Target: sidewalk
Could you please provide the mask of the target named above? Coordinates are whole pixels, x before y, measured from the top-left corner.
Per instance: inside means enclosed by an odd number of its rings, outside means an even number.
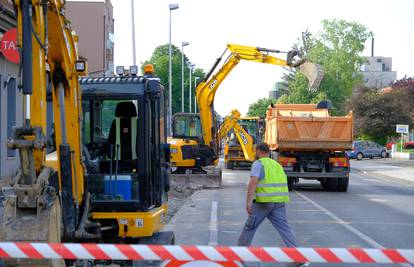
[[[401,181],[406,182],[414,184],[414,161],[412,165],[406,161],[402,161],[391,159],[375,159],[371,160],[367,158],[366,160],[358,161],[355,160],[351,161],[351,169],[358,172],[361,172],[368,175],[381,177],[387,179],[396,179]]]

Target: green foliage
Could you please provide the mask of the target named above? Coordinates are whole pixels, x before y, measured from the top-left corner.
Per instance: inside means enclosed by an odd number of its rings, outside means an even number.
[[[411,107],[410,100],[407,96],[407,92],[399,90],[394,90],[388,93],[377,92],[377,90],[364,87],[356,87],[350,101],[349,108],[353,110],[354,116],[354,130],[356,135],[366,139],[375,141],[384,145],[388,136],[396,136],[395,130],[396,124],[408,124],[412,125],[413,122],[407,107]]]
[[[275,100],[268,99],[266,98],[263,98],[251,104],[250,105],[247,114],[247,116],[252,117],[265,117],[268,106],[275,102]]]
[[[172,45],[172,108],[173,114],[177,112],[181,112],[181,76],[181,61],[182,53],[176,46]],[[146,61],[142,64],[142,71],[144,66],[149,63],[154,65],[155,69],[155,73],[160,79],[165,88],[166,95],[168,95],[168,63],[169,65],[168,49],[169,45],[165,44],[155,48],[150,59]],[[184,104],[185,112],[189,112],[189,71],[188,67],[189,61],[188,57],[184,55]],[[192,78],[192,111],[194,112],[195,91],[194,86],[194,77],[200,77],[198,84],[205,75],[204,70],[197,68],[193,71]]]
[[[298,44],[294,47],[301,51],[303,55],[312,62],[320,64],[323,68],[325,75],[319,89],[312,93],[308,88],[308,83],[304,75],[294,70],[283,78],[289,82],[289,96],[282,100],[286,103],[315,103],[324,98],[332,101],[334,109],[334,114],[344,114],[346,110],[344,104],[351,94],[354,87],[362,83],[362,77],[357,73],[364,62],[364,58],[360,55],[364,48],[364,42],[373,35],[366,27],[358,23],[334,19],[334,20],[322,20],[323,31],[318,34],[314,35],[308,31],[304,33]]]

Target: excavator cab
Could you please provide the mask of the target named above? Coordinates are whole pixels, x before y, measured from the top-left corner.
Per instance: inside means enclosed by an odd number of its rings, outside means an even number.
[[[202,143],[202,137],[201,139],[202,134],[201,123],[200,119],[199,114],[195,113],[175,113],[172,120],[172,125],[173,137],[176,138],[193,139],[198,140]]]
[[[181,174],[186,172],[186,170],[191,170],[192,173],[204,173],[203,166],[211,165],[215,159],[209,146],[205,145],[202,137],[203,135],[199,113],[175,113],[172,119],[172,130],[173,136],[167,140],[170,145],[172,169],[174,174]]]
[[[166,138],[166,103],[164,99],[164,90],[158,78],[148,77],[113,77],[109,78],[83,78],[79,80],[82,91],[82,103],[83,119],[82,126],[84,147],[83,151],[87,172],[85,176],[85,187],[91,196],[91,217],[102,225],[102,235],[137,238],[151,237],[160,230],[166,222],[167,208],[166,202],[169,189],[169,148]]]

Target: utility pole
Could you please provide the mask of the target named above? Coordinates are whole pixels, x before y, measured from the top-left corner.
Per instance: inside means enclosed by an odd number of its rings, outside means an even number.
[[[169,86],[169,90],[168,95],[169,99],[168,116],[167,131],[171,136],[172,134],[172,129],[171,131],[172,125],[172,56],[171,35],[171,26],[172,18],[171,20],[172,10],[175,10],[179,8],[179,4],[169,4],[169,12],[170,10],[169,19],[169,70],[168,74],[169,74],[168,80]]]
[[[189,42],[182,42],[181,45],[182,45],[181,50],[182,56],[181,61],[181,75],[182,73],[181,82],[181,107],[181,112],[184,112],[184,93],[184,59],[184,46],[190,45],[189,44]]]
[[[188,67],[189,69],[189,111],[191,114],[192,110],[192,72],[195,65],[190,63]]]
[[[135,23],[134,6],[134,0],[131,0],[131,12],[132,28],[131,26],[132,34],[132,47],[133,63],[132,65],[136,66],[136,55],[135,38]]]

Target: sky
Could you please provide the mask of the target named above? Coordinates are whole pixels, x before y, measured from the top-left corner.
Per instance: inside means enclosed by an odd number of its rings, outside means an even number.
[[[221,55],[228,43],[263,47],[288,51],[303,31],[307,29],[316,34],[321,28],[321,20],[337,18],[362,23],[375,34],[375,56],[393,57],[393,70],[397,71],[397,78],[401,78],[405,75],[414,76],[414,14],[414,1],[408,0],[382,1],[354,0],[341,1],[317,0],[253,0],[142,0],[135,0],[136,53],[138,65],[149,58],[156,46],[168,43],[169,15],[169,3],[179,3],[179,9],[172,11],[172,43],[180,48],[182,40],[190,43],[183,51],[196,66],[208,72],[217,57]],[[228,114],[232,109],[237,108],[244,114],[252,102],[268,96],[268,92],[276,81],[280,81],[284,70],[278,66],[241,61],[218,89],[215,100],[215,109],[223,116]],[[114,8],[115,32],[115,65],[132,66],[131,0],[111,0]],[[363,55],[371,55],[371,41],[368,40]],[[174,76],[182,73],[173,73]]]

